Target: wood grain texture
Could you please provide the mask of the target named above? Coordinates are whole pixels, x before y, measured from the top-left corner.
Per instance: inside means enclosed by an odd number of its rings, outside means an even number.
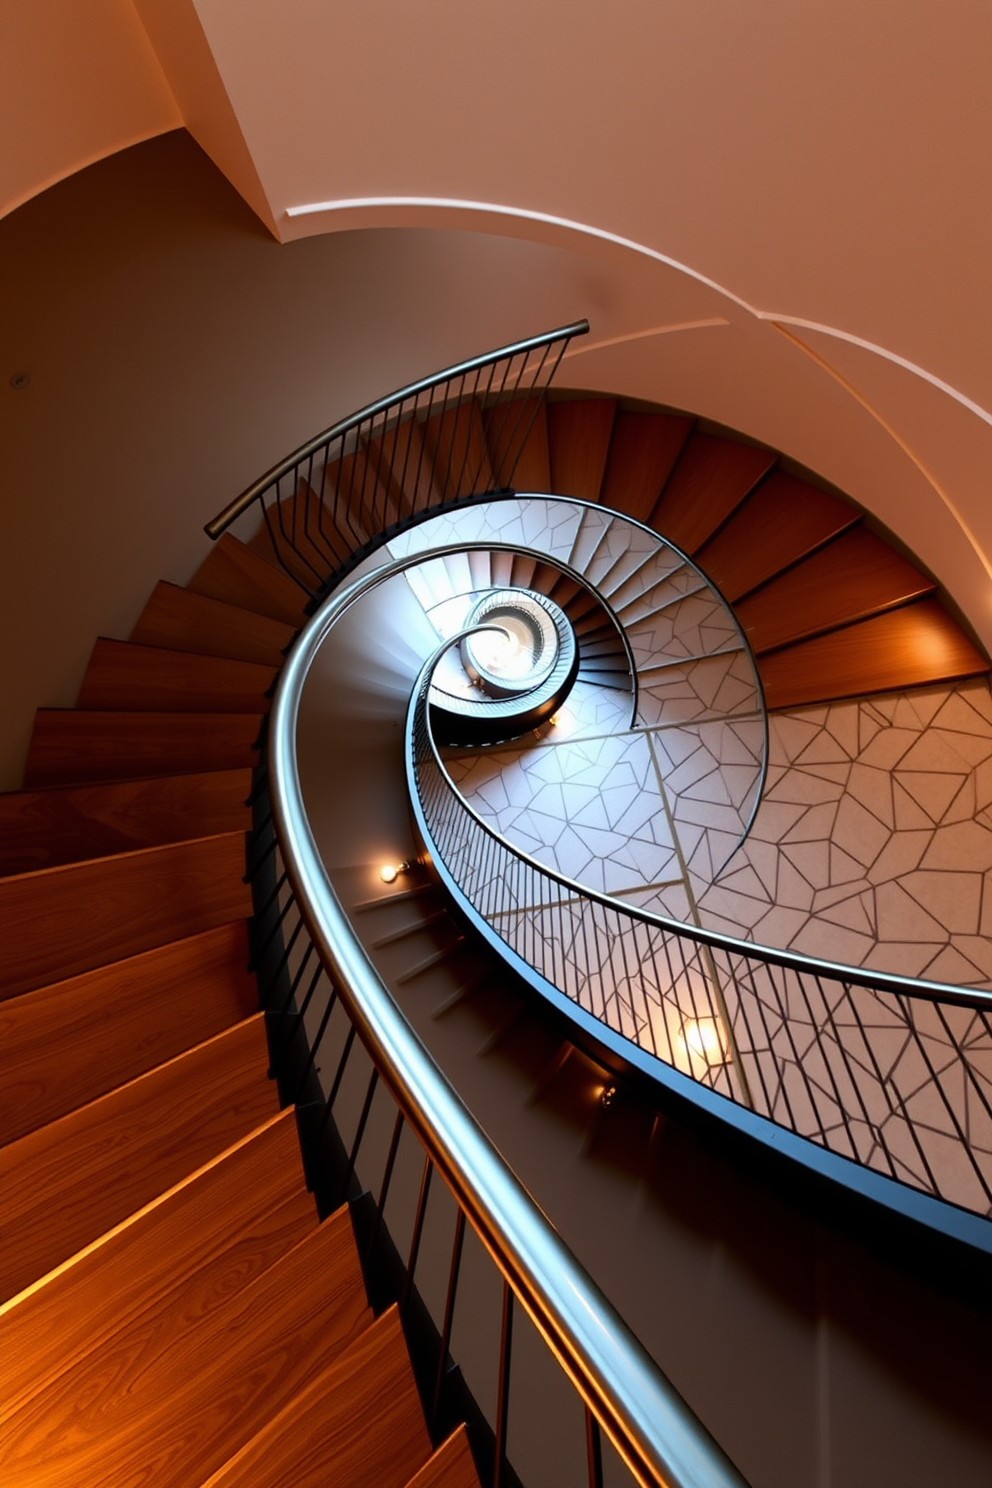
[[[298,628],[304,621],[305,594],[291,578],[246,544],[226,532],[216,543],[187,586],[189,590],[262,615]]]
[[[600,496],[603,505],[627,514],[642,522],[648,522],[658,502],[662,490],[691,430],[693,420],[686,416],[620,411],[615,418]]]
[[[248,948],[245,922],[237,921],[0,1003],[0,1143],[9,1142],[89,1102],[253,1014],[259,1005],[255,983],[247,970]]]
[[[599,501],[616,408],[616,399],[584,399],[548,405],[548,425],[551,479],[551,488],[555,493],[574,496],[591,501]]]
[[[477,403],[472,401],[445,409],[427,419],[422,427],[425,444],[433,463],[434,479],[439,489],[450,497],[494,489],[494,479],[481,412]]]
[[[78,708],[93,710],[264,713],[269,708],[265,694],[274,680],[275,667],[101,638],[96,641],[77,701]]]
[[[334,1361],[370,1323],[349,1216],[345,1211],[317,1228],[233,1296],[205,1309],[194,1292],[182,1309],[173,1308],[150,1329],[141,1325],[122,1336],[119,1331],[72,1370],[24,1405],[0,1431],[5,1488],[33,1488],[40,1483],[187,1484],[202,1482]]]
[[[700,565],[729,601],[733,602],[861,520],[858,508],[792,475],[775,470],[757,486],[715,536],[700,549],[697,555]]]
[[[130,637],[133,643],[253,662],[276,668],[282,665],[285,651],[296,633],[293,626],[169,583],[159,582],[145,606]]]
[[[0,874],[21,873],[41,868],[209,834],[249,829],[251,812],[244,804],[251,788],[251,771],[243,769],[89,785],[52,787],[45,790],[12,792],[0,796]]]
[[[405,1488],[480,1488],[479,1481],[469,1443],[467,1431],[464,1425],[456,1429],[432,1455],[430,1459],[410,1481]]]
[[[331,511],[340,513],[337,519],[341,530],[349,539],[352,545],[360,545],[403,516],[405,510],[389,487],[388,473],[380,473],[376,460],[367,448],[362,447],[336,461],[330,462],[325,466],[319,485],[321,498]]]
[[[13,996],[247,916],[251,911],[249,890],[244,883],[244,835],[228,833],[0,879],[0,921],[18,927],[17,937],[10,937],[0,969],[0,998]]]
[[[286,1250],[318,1226],[313,1201],[306,1192],[293,1111],[291,1107],[66,1266],[40,1286],[0,1309],[0,1421],[5,1421],[87,1359],[96,1360],[108,1345],[118,1350],[127,1339],[165,1328],[183,1327],[253,1280],[260,1268],[253,1238],[273,1232],[267,1216],[279,1216],[274,1232],[284,1233],[287,1212],[295,1213],[295,1231],[281,1248]]]
[[[923,600],[810,640],[799,643],[758,659],[767,707],[779,709],[884,691],[894,691],[987,672],[990,665],[936,600]]]
[[[428,1458],[430,1447],[397,1310],[394,1306],[351,1343],[340,1359],[315,1379],[275,1418],[202,1486],[209,1488],[321,1488],[403,1488]],[[319,1419],[320,1431],[312,1430],[312,1423]]]
[[[25,786],[34,788],[65,784],[251,768],[258,757],[253,747],[259,731],[259,714],[88,711],[80,709],[39,709],[36,714],[25,774]]]
[[[648,524],[689,555],[694,555],[739,505],[762,477],[768,473],[776,458],[775,452],[720,437],[695,431],[689,436]]]
[[[550,461],[548,439],[547,407],[542,397],[523,396],[498,404],[483,415],[496,489],[510,488],[523,492],[545,493],[551,490]]]
[[[0,1187],[4,1194],[4,1224],[0,1241],[0,1301],[9,1299],[258,1126],[279,1110],[275,1086],[267,1077],[268,1056],[263,1015],[259,1013],[82,1107],[0,1149]]]
[[[763,652],[876,614],[932,592],[936,584],[860,524],[846,532],[736,604],[736,615],[756,652]]]

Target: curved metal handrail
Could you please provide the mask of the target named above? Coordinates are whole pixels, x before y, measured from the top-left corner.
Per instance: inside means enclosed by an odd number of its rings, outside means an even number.
[[[318,650],[333,625],[365,594],[422,558],[418,555],[367,575],[331,598],[304,630],[282,673],[269,725],[271,804],[286,873],[305,925],[361,1039],[433,1161],[537,1327],[634,1474],[646,1488],[745,1488],[743,1479],[583,1269],[472,1116],[397,1007],[357,937],[331,885],[312,834],[302,798],[296,750],[297,721],[303,687]]]

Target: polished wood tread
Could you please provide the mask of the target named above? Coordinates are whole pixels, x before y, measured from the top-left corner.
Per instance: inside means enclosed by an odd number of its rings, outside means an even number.
[[[282,1234],[289,1211],[297,1215],[286,1250],[318,1225],[313,1203],[306,1191],[293,1111],[288,1108],[134,1214],[38,1284],[0,1307],[0,1421],[6,1420],[63,1379],[65,1392],[72,1388],[68,1376],[87,1359],[98,1359],[109,1341],[140,1337],[150,1328],[194,1325],[197,1315],[252,1281],[269,1262],[255,1251],[252,1235]],[[277,1216],[275,1231],[269,1217]]]
[[[158,1314],[152,1327],[143,1318],[124,1335],[117,1331],[3,1423],[0,1433],[5,1488],[26,1488],[48,1482],[137,1484],[202,1482],[321,1373],[370,1322],[349,1215],[346,1210],[311,1231],[229,1297],[220,1292],[213,1277],[206,1299],[196,1289],[183,1305]]]
[[[10,936],[0,968],[0,998],[10,997],[250,915],[250,892],[242,880],[244,869],[244,834],[227,833],[16,875],[0,880],[0,920],[17,928],[17,936]]]
[[[461,1426],[451,1434],[410,1481],[406,1488],[479,1488],[479,1481],[465,1427]]]
[[[267,1050],[262,1014],[257,1014],[108,1093],[0,1149],[0,1187],[4,1194],[4,1224],[0,1240],[0,1300],[7,1300],[241,1138],[279,1110],[274,1086],[266,1077]]]
[[[277,675],[275,666],[101,638],[96,641],[77,701],[80,708],[94,710],[159,711],[222,713],[264,713],[268,708],[267,693]]]
[[[0,1144],[11,1142],[131,1080],[256,1012],[258,992],[247,968],[249,954],[245,921],[237,920],[0,1003]]]
[[[352,1341],[344,1353],[315,1378],[233,1457],[204,1483],[204,1488],[277,1488],[288,1483],[299,1488],[391,1488],[404,1488],[413,1474],[430,1459],[430,1445],[397,1311],[395,1305]]]
[[[23,872],[209,834],[249,829],[251,813],[245,803],[251,788],[251,770],[245,768],[73,786],[62,786],[0,794],[0,875]]]
[[[25,786],[31,789],[62,784],[114,781],[254,767],[260,722],[258,713],[129,711],[68,709],[39,709],[36,714],[25,774]]]
[[[295,633],[295,626],[160,580],[145,606],[131,634],[132,643],[250,662],[279,669]]]
[[[245,543],[226,532],[213,545],[186,588],[191,591],[297,628],[305,621],[306,595],[295,581]]]

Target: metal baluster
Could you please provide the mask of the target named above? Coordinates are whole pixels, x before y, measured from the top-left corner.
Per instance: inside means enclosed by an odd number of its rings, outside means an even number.
[[[588,1405],[585,1405],[585,1416],[588,1480],[589,1488],[604,1488],[601,1436],[599,1423],[593,1415]]]
[[[355,1168],[358,1153],[364,1134],[379,1078],[379,1070],[373,1067],[366,1095],[348,1158],[341,1189],[342,1202],[347,1199],[348,1190]]]
[[[432,1436],[436,1433],[443,1383],[449,1354],[456,1296],[459,1277],[465,1230],[465,1212],[459,1205],[457,1210],[454,1236],[440,1343],[440,1351],[430,1418],[430,1428]]]
[[[513,1295],[508,1282],[504,1279],[500,1342],[497,1406],[496,1414],[493,1488],[501,1488],[507,1459],[507,1436],[513,1314]]]
[[[378,1199],[376,1203],[373,1223],[363,1259],[367,1263],[374,1253],[389,1191],[405,1119],[402,1109],[398,1108],[382,1178]]]
[[[400,1301],[400,1312],[405,1313],[412,1288],[422,1235],[434,1164],[428,1155],[425,1162],[418,1199],[410,1250]]]

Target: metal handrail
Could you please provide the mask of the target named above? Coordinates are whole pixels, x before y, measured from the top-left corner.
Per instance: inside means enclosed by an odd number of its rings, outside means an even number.
[[[303,687],[318,650],[332,627],[355,602],[420,558],[411,557],[359,579],[331,599],[304,630],[282,673],[269,725],[271,806],[286,876],[303,921],[360,1038],[428,1153],[514,1292],[627,1465],[644,1488],[745,1488],[744,1480],[577,1261],[454,1090],[398,1008],[355,933],[324,868],[303,804],[296,749],[297,724]]]

